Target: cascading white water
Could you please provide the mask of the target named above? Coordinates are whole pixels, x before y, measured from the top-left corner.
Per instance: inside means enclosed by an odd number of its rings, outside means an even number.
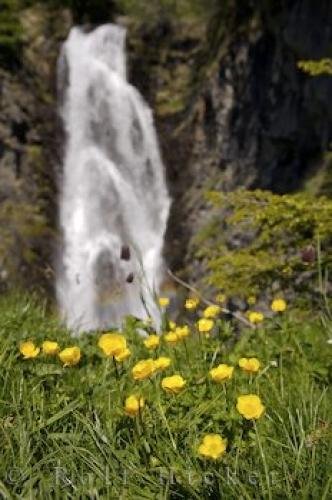
[[[63,234],[63,247],[57,279],[57,292],[59,304],[68,326],[76,332],[121,325],[124,316],[131,314],[140,318],[152,317],[158,328],[160,317],[153,295],[158,292],[163,272],[162,250],[170,203],[151,111],[138,91],[126,81],[125,29],[108,23],[87,34],[78,28],[73,28],[63,48],[59,61],[59,85],[63,89],[60,110],[66,133],[66,143],[60,202],[60,223]]]

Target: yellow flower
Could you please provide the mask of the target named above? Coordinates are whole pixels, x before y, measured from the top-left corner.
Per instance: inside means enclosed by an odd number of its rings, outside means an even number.
[[[245,372],[250,373],[254,373],[259,371],[261,365],[258,359],[256,358],[241,358],[238,363],[240,368],[244,370]]]
[[[165,369],[169,367],[171,363],[171,359],[170,358],[161,356],[154,361],[156,371],[157,370],[161,370]]]
[[[287,306],[286,301],[283,299],[274,299],[271,305],[272,312],[283,312],[286,310]]]
[[[167,297],[160,297],[158,300],[160,307],[165,308],[169,305],[170,301],[171,300]]]
[[[44,354],[49,355],[55,355],[59,352],[60,348],[58,343],[54,341],[47,341],[47,340],[42,343],[42,350]]]
[[[181,375],[174,375],[172,376],[163,378],[162,383],[161,382],[162,387],[165,391],[173,394],[177,394],[181,392],[186,384],[186,382]]]
[[[220,293],[216,295],[215,300],[217,302],[221,304],[225,302],[227,298],[225,294]]]
[[[130,395],[132,396],[127,397],[125,401],[125,405],[124,409],[127,416],[134,417],[139,414],[140,410],[144,407],[145,402],[143,398],[142,397],[138,397],[134,395]]]
[[[222,456],[226,452],[227,444],[227,439],[222,438],[219,434],[208,434],[204,436],[204,437],[198,449],[199,454],[206,458],[210,458],[216,460]]]
[[[183,326],[176,326],[175,330],[170,332],[166,333],[164,337],[166,342],[170,344],[175,344],[180,341],[186,337],[188,337],[190,333],[189,327],[187,325]]]
[[[114,333],[108,333],[102,335],[98,341],[98,345],[102,350],[106,356],[118,356],[123,351],[127,348],[126,339],[121,335]]]
[[[258,395],[249,394],[247,395],[242,395],[237,398],[237,405],[236,407],[239,413],[247,420],[256,419],[260,418],[265,410],[265,408],[260,399]]]
[[[204,318],[215,318],[219,313],[220,315],[221,310],[220,306],[216,305],[210,305],[203,311]]]
[[[159,346],[160,340],[159,336],[157,335],[150,335],[143,341],[146,348],[153,350],[157,348]]]
[[[79,363],[79,362],[81,358],[81,352],[79,347],[75,346],[71,347],[66,348],[59,353],[59,357],[62,362],[64,365],[64,367],[69,366],[73,366]]]
[[[200,333],[207,333],[211,331],[214,325],[214,321],[210,319],[202,318],[197,322],[198,329]]]
[[[174,321],[169,321],[169,326],[170,330],[175,330],[177,325],[176,324]]]
[[[196,297],[192,298],[187,298],[184,305],[185,309],[190,310],[195,310],[197,307],[199,303],[199,299]]]
[[[230,366],[226,364],[221,364],[216,367],[210,370],[209,374],[213,381],[218,382],[223,382],[224,380],[228,380],[232,378],[234,367]]]
[[[173,332],[168,332],[164,337],[166,342],[170,344],[175,344],[180,340],[176,332],[174,331],[175,332],[171,331]]]
[[[27,341],[20,344],[20,353],[23,355],[24,359],[36,358],[40,351],[40,348],[36,346],[35,345],[32,341]]]
[[[253,305],[256,304],[256,297],[254,296],[250,296],[249,298],[248,296],[247,302],[249,305]]]
[[[248,315],[250,323],[256,324],[261,323],[264,319],[264,315],[260,312],[254,311],[250,311]]]
[[[139,361],[132,369],[132,373],[134,380],[142,380],[150,377],[154,373],[156,369],[155,365],[155,361],[153,359],[149,358],[149,359]]]
[[[187,325],[180,327],[181,326],[176,327],[175,332],[178,338],[178,339],[182,339],[188,337],[190,333],[189,327]]]
[[[120,353],[114,356],[114,357],[117,362],[121,362],[127,359],[131,354],[131,352],[129,348],[125,348],[125,349],[119,352]]]

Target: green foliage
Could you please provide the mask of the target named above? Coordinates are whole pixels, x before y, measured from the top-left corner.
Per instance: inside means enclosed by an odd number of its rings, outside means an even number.
[[[328,330],[322,324],[311,319],[304,325],[297,314],[284,316],[267,322],[256,331],[244,331],[239,341],[234,344],[234,332],[227,322],[218,319],[218,336],[199,340],[193,335],[176,347],[169,347],[163,343],[159,353],[172,357],[172,366],[164,374],[181,373],[188,381],[186,390],[177,396],[166,395],[160,388],[162,373],[149,380],[134,382],[131,376],[131,368],[138,360],[149,356],[140,337],[135,332],[135,321],[129,321],[124,329],[133,356],[116,370],[111,360],[104,357],[97,346],[98,335],[86,335],[79,339],[73,339],[35,298],[0,297],[0,432],[1,436],[0,491],[4,498],[91,498],[225,498],[229,499],[248,498],[331,498],[330,468],[332,448],[331,437],[331,399],[328,385],[331,380],[331,361]],[[18,351],[19,343],[25,339],[33,339],[39,346],[45,338],[58,341],[61,346],[79,345],[83,354],[80,365],[63,369],[58,359],[40,354],[37,359],[23,360]],[[235,364],[241,356],[257,355],[263,366],[260,374],[249,376],[236,367],[232,379],[221,385],[213,383],[207,375],[211,367],[223,362]],[[202,436],[213,431],[228,438],[227,453],[218,461],[204,461],[198,457],[197,448]],[[266,408],[266,414],[256,422],[245,421],[235,409],[237,395],[246,393],[259,394]],[[125,398],[132,393],[143,394],[147,402],[140,416],[135,419],[124,416],[123,406]]]
[[[305,194],[285,195],[281,196],[265,191],[251,191],[239,190],[231,193],[208,192],[207,197],[214,207],[210,220],[195,239],[196,256],[206,262],[207,282],[219,289],[225,290],[227,294],[245,297],[273,287],[275,291],[300,291],[300,299],[304,298],[306,292],[317,288],[317,255],[313,263],[303,262],[302,251],[309,246],[316,247],[320,241],[320,264],[327,268],[331,258],[328,253],[332,240],[332,201],[322,197],[315,198]]]
[[[19,0],[0,0],[0,63],[8,63],[11,59],[16,58],[20,48],[22,32],[19,16]]]
[[[298,62],[298,68],[311,76],[332,75],[332,58],[325,58],[318,60],[304,60]]]

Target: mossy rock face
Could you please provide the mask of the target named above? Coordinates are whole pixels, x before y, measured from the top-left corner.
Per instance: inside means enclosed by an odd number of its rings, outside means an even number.
[[[315,168],[311,174],[307,179],[304,185],[304,191],[312,195],[323,195],[327,197],[332,198],[332,152],[325,152],[323,163]]]
[[[205,193],[210,206],[210,216],[199,232],[192,240],[192,259],[199,262],[203,270],[201,284],[224,292],[229,296],[244,298],[254,295],[272,296],[278,294],[289,296],[295,301],[302,302],[319,296],[324,287],[331,286],[321,282],[319,287],[319,273],[323,274],[331,263],[331,255],[328,253],[332,243],[332,201],[322,197],[313,197],[306,194],[284,195],[276,195],[266,191],[253,191],[239,190],[231,193],[211,192]]]
[[[70,12],[65,9],[58,10],[52,5],[38,4],[22,9],[23,4],[28,2],[16,2],[22,8],[15,11],[15,17],[20,25],[20,46],[15,53],[17,61],[16,66],[0,64],[0,93],[1,105],[0,128],[0,290],[5,290],[19,286],[34,287],[48,291],[52,290],[54,276],[52,272],[56,235],[56,179],[59,160],[58,124],[56,111],[55,86],[56,62],[61,41],[66,37],[71,24]],[[6,2],[12,7],[15,2]]]

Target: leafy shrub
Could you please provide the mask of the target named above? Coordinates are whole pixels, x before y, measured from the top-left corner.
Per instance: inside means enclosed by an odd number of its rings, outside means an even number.
[[[331,259],[328,255],[328,249],[332,241],[332,201],[322,197],[315,198],[306,194],[284,195],[276,195],[266,191],[251,191],[239,190],[231,193],[207,192],[207,198],[214,208],[210,219],[195,239],[194,244],[196,257],[202,259],[207,271],[207,282],[217,288],[238,296],[248,296],[266,288],[285,291],[298,290],[302,294],[317,289],[317,260],[323,268],[330,263]],[[317,250],[317,241],[321,247]]]

